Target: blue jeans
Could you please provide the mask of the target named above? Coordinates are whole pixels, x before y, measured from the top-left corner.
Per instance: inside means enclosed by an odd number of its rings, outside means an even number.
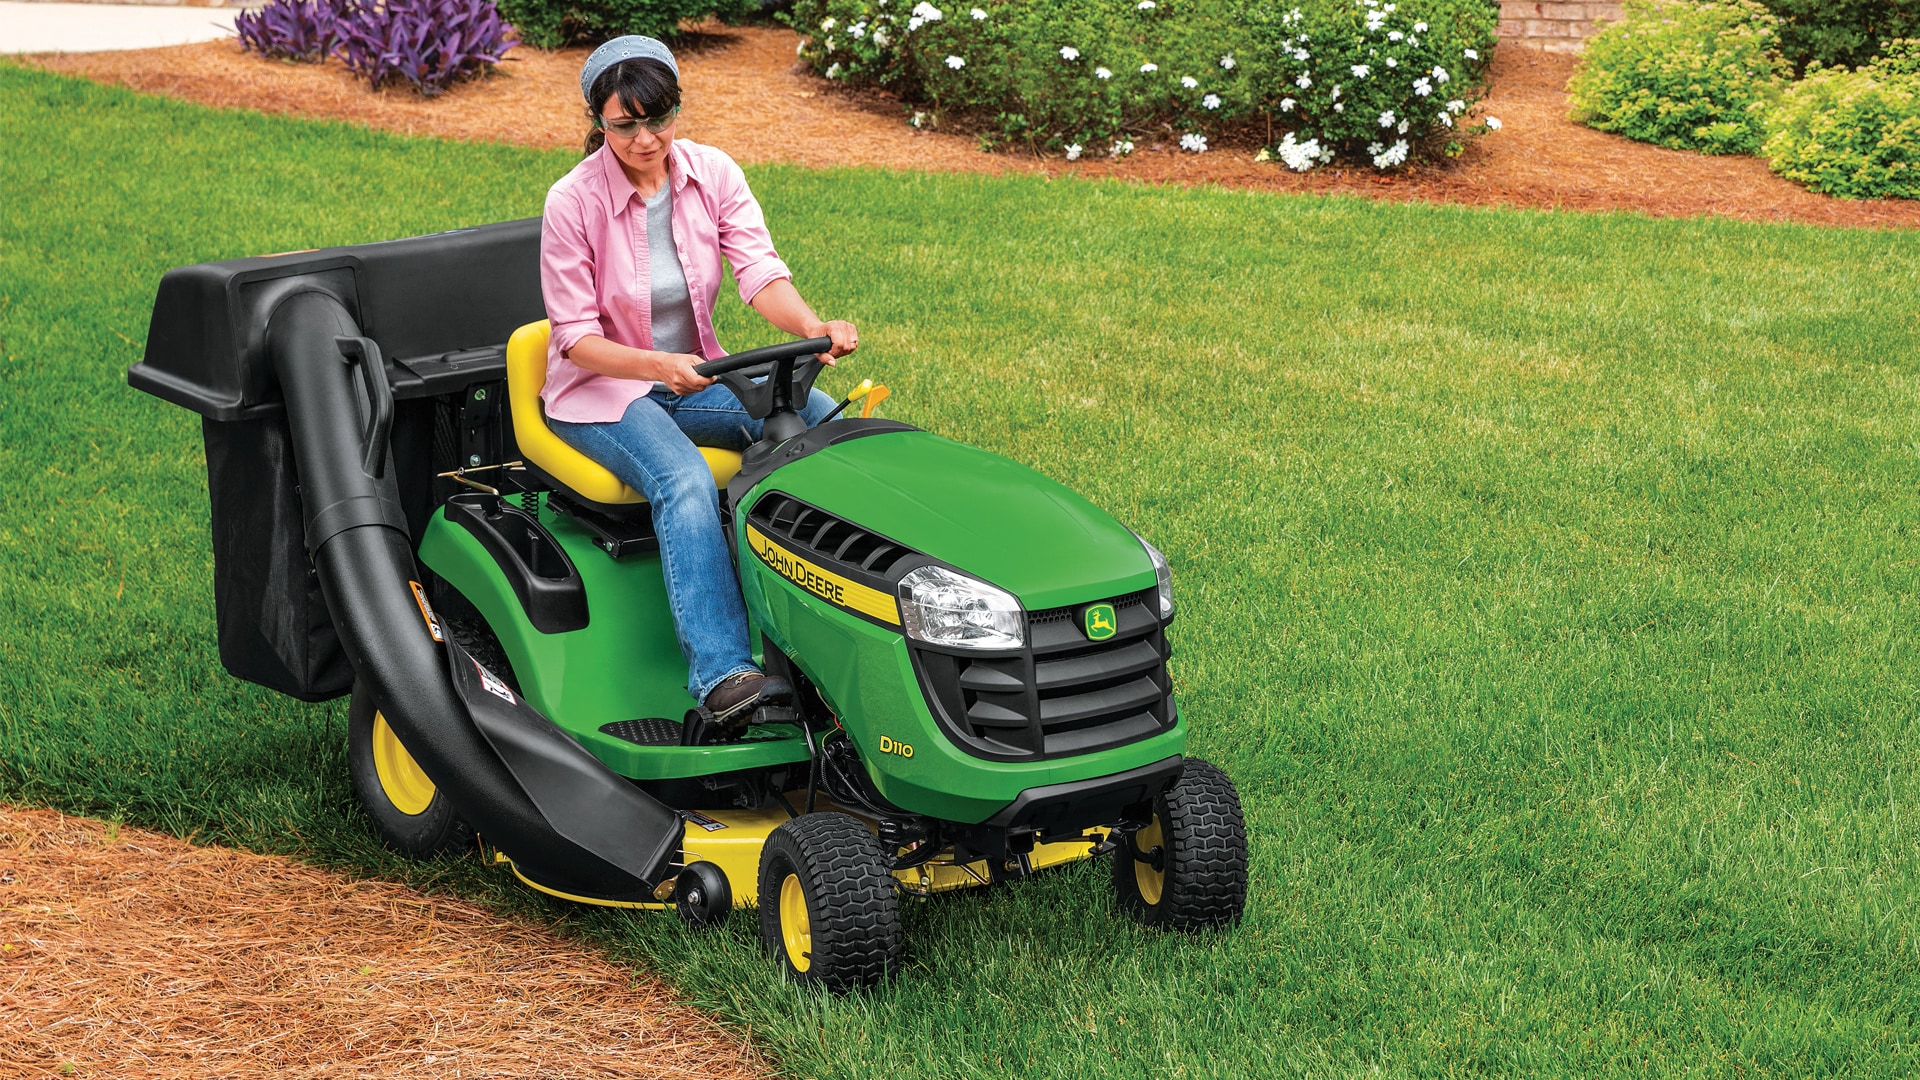
[[[649,501],[661,550],[663,575],[679,642],[689,666],[688,691],[698,703],[727,676],[753,669],[746,611],[719,520],[718,495],[710,470],[696,446],[743,450],[760,437],[762,422],[751,419],[733,392],[717,383],[691,395],[675,395],[662,384],[629,406],[620,420],[602,423],[549,422],[550,427],[564,441],[617,476]],[[810,427],[818,423],[837,402],[816,388],[800,413]]]

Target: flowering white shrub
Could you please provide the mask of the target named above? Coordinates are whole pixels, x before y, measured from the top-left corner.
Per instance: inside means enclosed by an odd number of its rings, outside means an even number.
[[[1237,58],[1241,32],[1232,27],[1237,0],[983,0],[977,6],[942,11],[937,0],[796,0],[787,20],[805,36],[799,55],[818,73],[849,84],[884,85],[943,125],[974,130],[985,144],[1012,143],[1065,154],[1068,147],[1116,146],[1153,132],[1155,142],[1183,131],[1205,139],[1227,124],[1248,119],[1250,99],[1244,68]]]
[[[989,146],[1008,142],[1065,155],[1070,147],[1127,146],[1150,135],[1156,143],[1178,134],[1180,148],[1198,154],[1228,126],[1271,132],[1280,139],[1267,155],[1302,171],[1363,150],[1376,168],[1397,168],[1423,153],[1456,153],[1469,133],[1487,130],[1462,123],[1483,91],[1481,54],[1494,44],[1495,0],[979,0],[980,6],[948,11],[924,0],[795,0],[788,21],[805,36],[800,54],[815,71],[837,81],[891,87],[931,122],[972,129]]]
[[[1275,111],[1275,129],[1283,135],[1272,156],[1301,172],[1365,148],[1365,159],[1380,170],[1398,168],[1422,153],[1458,155],[1470,130],[1459,122],[1484,95],[1485,61],[1480,57],[1494,45],[1498,7],[1490,0],[1241,0],[1248,41],[1242,50],[1258,100]],[[1437,103],[1442,88],[1451,101]]]

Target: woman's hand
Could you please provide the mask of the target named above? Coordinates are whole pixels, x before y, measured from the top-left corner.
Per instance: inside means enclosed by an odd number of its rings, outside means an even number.
[[[822,362],[831,366],[835,358],[853,353],[858,345],[858,333],[853,324],[842,319],[823,322],[818,322],[803,336],[810,337],[830,336],[833,344],[829,354],[817,354]]]
[[[771,282],[759,291],[748,303],[776,328],[802,338],[831,337],[832,345],[830,352],[815,355],[824,364],[832,366],[835,358],[852,353],[858,346],[858,333],[852,323],[843,320],[821,321],[805,302],[789,280],[783,278]]]
[[[676,394],[684,396],[708,388],[715,380],[698,374],[693,368],[704,361],[701,357],[689,354],[657,352],[651,354],[654,359],[653,370],[647,377],[654,381],[663,383]]]
[[[581,368],[612,377],[663,383],[676,394],[685,395],[707,388],[714,380],[697,374],[692,368],[704,360],[700,356],[646,350],[620,345],[598,335],[587,335],[563,355]]]

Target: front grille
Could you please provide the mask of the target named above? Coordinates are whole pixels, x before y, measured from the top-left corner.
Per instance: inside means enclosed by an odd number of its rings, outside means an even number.
[[[884,578],[897,561],[913,553],[910,549],[859,527],[781,492],[770,492],[755,503],[748,520],[767,535],[813,559]]]
[[[1137,741],[1170,728],[1175,719],[1166,662],[1165,624],[1157,617],[1157,593],[1151,589],[1113,599],[1117,632],[1105,641],[1090,642],[1081,629],[1084,604],[1029,613],[1027,649],[987,658],[913,645],[913,657],[932,711],[959,745],[980,756],[1013,760],[1081,754]]]

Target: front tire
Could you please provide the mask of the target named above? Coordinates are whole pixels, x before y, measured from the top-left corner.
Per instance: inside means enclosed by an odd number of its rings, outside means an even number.
[[[762,849],[759,872],[759,912],[763,945],[793,980],[839,992],[875,985],[902,966],[904,948],[895,883],[877,839],[859,821],[843,813],[819,812],[789,820],[773,830]]]
[[[1152,802],[1152,818],[1147,825],[1122,837],[1113,857],[1113,885],[1119,906],[1144,926],[1192,933],[1236,923],[1244,910],[1248,872],[1248,851],[1242,810],[1234,786],[1223,771],[1200,759],[1188,759],[1179,780]]]
[[[473,844],[473,829],[458,815],[447,796],[434,785],[400,741],[373,700],[368,686],[356,679],[349,709],[349,770],[354,792],[386,847],[413,860],[431,860],[449,852],[463,851]]]

